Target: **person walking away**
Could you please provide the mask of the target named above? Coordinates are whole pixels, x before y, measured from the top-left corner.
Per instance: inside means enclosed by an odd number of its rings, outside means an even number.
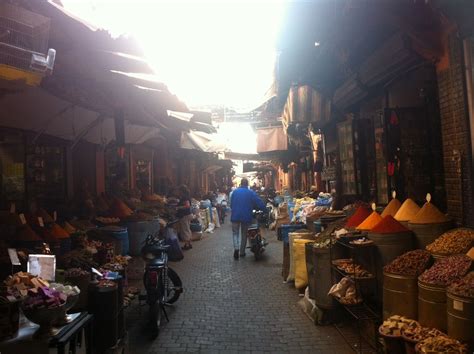
[[[183,249],[188,250],[192,248],[191,241],[192,234],[190,226],[191,221],[193,217],[191,210],[191,202],[190,191],[186,185],[179,186],[179,193],[180,199],[177,208],[177,216],[179,219],[179,225],[181,236],[185,244],[184,243]]]
[[[239,250],[240,252],[240,257],[245,257],[245,252],[247,240],[247,230],[252,221],[253,211],[254,209],[265,210],[265,205],[255,192],[248,188],[248,179],[242,178],[240,187],[234,190],[231,197],[231,216],[234,252],[234,259],[239,259]],[[240,232],[240,238],[239,235],[239,230]]]

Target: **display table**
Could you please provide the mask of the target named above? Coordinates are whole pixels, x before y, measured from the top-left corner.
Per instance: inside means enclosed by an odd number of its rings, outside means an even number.
[[[85,334],[85,348],[87,354],[92,354],[92,322],[93,316],[84,311],[80,313],[72,314],[73,321],[65,326],[57,328],[57,334],[46,341],[37,340],[33,338],[33,334],[38,329],[38,325],[32,323],[27,320],[21,325],[17,336],[9,340],[0,343],[0,353],[5,354],[22,354],[33,353],[38,354],[49,353],[50,348],[56,348],[58,354],[65,354],[66,348],[69,342],[69,348],[68,352],[75,354],[77,346],[82,341],[83,331]]]

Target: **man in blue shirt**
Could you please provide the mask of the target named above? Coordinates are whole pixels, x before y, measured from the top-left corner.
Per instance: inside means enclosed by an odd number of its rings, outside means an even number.
[[[245,252],[247,240],[247,231],[249,226],[252,222],[253,214],[253,209],[265,210],[265,205],[255,192],[248,188],[248,179],[242,178],[240,187],[234,190],[231,196],[231,217],[233,238],[234,250],[234,259],[239,259],[239,247],[240,249],[240,257],[245,257]],[[239,230],[241,235],[239,236]]]

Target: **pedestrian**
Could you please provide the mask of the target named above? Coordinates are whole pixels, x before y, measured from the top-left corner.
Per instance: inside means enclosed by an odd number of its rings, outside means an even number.
[[[265,209],[265,205],[255,192],[248,188],[249,184],[247,178],[242,178],[240,186],[232,192],[231,201],[231,216],[234,252],[234,259],[239,259],[239,250],[240,252],[240,257],[245,257],[245,252],[247,240],[247,230],[252,221],[254,209],[263,210]]]
[[[183,250],[188,250],[192,248],[191,241],[192,234],[190,226],[191,221],[193,217],[191,210],[191,202],[190,191],[186,185],[181,185],[179,188],[179,202],[177,206],[177,216],[179,219],[180,236],[184,242]]]

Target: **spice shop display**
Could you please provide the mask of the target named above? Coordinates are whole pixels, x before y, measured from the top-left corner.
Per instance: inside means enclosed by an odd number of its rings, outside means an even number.
[[[457,340],[450,338],[446,336],[437,336],[435,337],[429,337],[419,342],[416,346],[416,352],[424,354],[433,353],[467,354],[467,346],[463,344]]]
[[[386,216],[377,224],[371,229],[371,233],[384,234],[390,234],[403,233],[410,232],[410,230],[404,226],[390,215]]]
[[[423,206],[413,218],[409,220],[410,223],[415,224],[430,224],[445,223],[451,220],[444,214],[435,206],[429,201],[427,201]],[[429,195],[426,200],[430,200]]]
[[[416,216],[417,213],[419,212],[420,208],[412,199],[408,198],[409,199],[406,199],[397,212],[394,217],[397,221],[403,222],[407,222]]]
[[[445,286],[450,285],[453,281],[457,280],[465,275],[470,269],[472,265],[472,260],[465,255],[456,255],[445,258],[437,260],[433,266],[420,275],[419,280],[429,284]]]
[[[345,225],[346,227],[351,228],[355,228],[361,224],[366,218],[370,216],[371,212],[371,210],[363,206],[359,206],[356,211],[347,221]]]
[[[431,257],[430,253],[424,250],[414,250],[406,253],[398,257],[390,263],[384,267],[384,271],[391,274],[407,276],[418,276],[424,272],[428,267],[431,261]]]
[[[470,298],[474,299],[474,271],[472,271],[462,278],[453,282],[448,288],[447,291],[452,294],[459,296]]]
[[[355,264],[353,259],[342,259],[340,260],[334,260],[333,263],[339,270],[345,273],[349,276],[357,278],[367,278],[372,277],[372,274],[366,270],[360,265],[359,264]]]
[[[393,315],[386,319],[379,328],[379,333],[385,336],[390,336],[401,337],[404,330],[420,327],[420,325],[417,321],[398,315]]]
[[[381,221],[382,221],[382,217],[375,211],[375,204],[373,204],[372,209],[373,210],[371,214],[360,224],[355,228],[358,230],[366,230],[366,231],[370,230],[375,226]]]
[[[472,246],[474,242],[474,230],[465,228],[459,228],[447,232],[442,235],[438,238],[432,243],[427,246],[426,249],[435,255],[443,255],[443,256],[456,254],[467,253]]]
[[[401,206],[401,202],[396,198],[396,194],[395,191],[392,195],[393,197],[386,207],[384,209],[381,215],[383,217],[382,218],[386,216],[391,215],[392,217],[396,215]]]

